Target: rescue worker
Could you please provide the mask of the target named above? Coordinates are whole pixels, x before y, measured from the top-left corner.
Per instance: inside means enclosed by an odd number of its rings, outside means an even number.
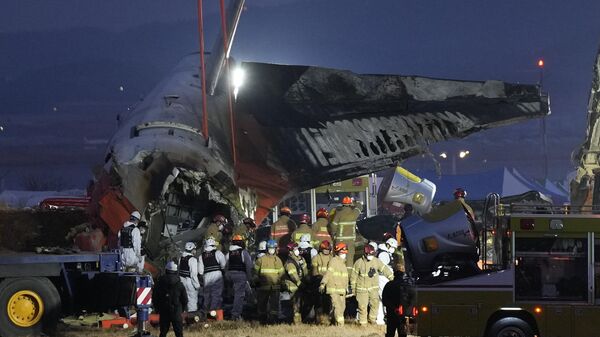
[[[375,255],[375,251],[371,245],[365,245],[364,250],[364,255],[354,263],[353,271],[350,277],[350,281],[351,289],[356,292],[356,298],[358,303],[359,325],[367,325],[367,317],[370,324],[375,323],[379,304],[379,281],[378,274],[382,274],[391,281],[393,278],[393,274],[390,268],[383,264]]]
[[[282,261],[277,255],[277,243],[273,238],[267,242],[267,254],[257,259],[254,266],[254,273],[253,277],[257,293],[258,310],[259,320],[264,323],[274,322],[278,315],[279,305],[280,287],[281,279],[285,273]]]
[[[319,253],[311,260],[311,274],[312,278],[311,283],[319,287],[322,280],[327,270],[328,265],[332,258],[331,251],[331,244],[327,239],[321,242],[319,249]],[[321,292],[316,296],[315,313],[317,323],[323,323],[327,321],[327,315],[331,310],[331,301],[330,296]]]
[[[224,230],[224,227],[227,222],[227,220],[222,214],[218,214],[213,217],[212,221],[209,225],[204,234],[204,238],[205,240],[211,237],[213,238],[219,247],[223,237],[222,231]]]
[[[184,285],[182,284],[178,275],[177,266],[173,261],[169,261],[165,268],[165,275],[161,276],[154,287],[152,295],[152,300],[154,309],[160,316],[159,320],[160,330],[160,337],[166,337],[171,324],[176,337],[183,337],[183,322],[182,313],[187,305],[188,297]]]
[[[342,206],[335,209],[331,225],[333,235],[336,242],[343,242],[347,244],[349,257],[346,261],[347,268],[351,269],[354,262],[356,231],[356,221],[361,212],[361,206],[359,205],[355,207],[352,200],[348,195],[342,199]]]
[[[187,312],[191,313],[198,311],[198,291],[200,287],[200,283],[198,279],[198,261],[195,256],[196,252],[196,245],[192,242],[186,242],[184,249],[185,249],[179,261],[179,272],[180,280],[184,286],[188,297],[187,306]]]
[[[309,274],[306,261],[300,256],[300,252],[298,246],[295,242],[290,242],[288,245],[288,258],[284,265],[285,273],[283,277],[283,288],[282,295],[280,296],[283,315],[288,323],[300,324],[302,320],[300,309],[304,283]]]
[[[307,264],[309,271],[310,272],[312,268],[312,258],[316,256],[318,253],[318,251],[312,247],[312,244],[310,240],[311,238],[309,234],[306,234],[301,237],[299,242],[298,244],[298,248],[300,252],[300,256],[302,256]]]
[[[385,264],[390,266],[392,265],[394,256],[398,248],[398,243],[396,239],[390,236],[384,243],[378,245],[378,258]]]
[[[346,267],[346,261],[348,252],[347,245],[342,242],[335,244],[335,255],[328,264],[327,269],[320,283],[319,291],[328,295],[332,304],[331,321],[340,326],[344,326],[344,313],[346,306],[346,295],[352,293],[348,286],[349,282],[348,271]]]
[[[312,277],[312,259],[317,256],[318,252],[312,246],[309,233],[301,236],[298,248],[300,255],[305,261],[307,268],[307,273],[305,277],[302,295],[301,312],[301,317],[306,321],[307,321],[318,298],[318,292],[319,282]]]
[[[317,220],[312,226],[312,238],[314,242],[314,247],[319,248],[322,242],[326,240],[330,243],[333,242],[328,228],[329,222],[328,220],[329,216],[328,211],[324,208],[320,208],[316,214]]]
[[[397,249],[398,245],[396,240],[390,236],[384,243],[379,244],[378,249],[377,256],[380,261],[384,264],[392,271],[394,270],[393,263],[393,255]],[[376,322],[379,325],[385,325],[383,305],[381,302],[383,290],[385,286],[389,281],[389,279],[383,275],[379,274],[378,278],[379,280],[379,295],[380,303],[378,307],[378,310]]]
[[[141,250],[141,234],[137,226],[141,218],[141,214],[137,211],[133,211],[128,221],[124,222],[123,227],[118,234],[120,252],[123,269],[126,271],[142,272],[144,263]]]
[[[222,270],[223,271],[226,265],[226,260],[224,254],[216,248],[216,243],[213,238],[209,238],[205,241],[204,250],[198,262],[198,272],[203,281],[203,290],[204,306],[205,312],[209,313],[211,317],[217,318],[218,320],[222,320],[222,298],[224,283]]]
[[[280,215],[277,221],[271,225],[271,239],[278,241],[279,253],[279,257],[283,260],[287,259],[287,245],[291,240],[291,233],[296,229],[296,225],[294,221],[290,218],[291,214],[291,209],[288,207],[282,207],[280,211]]]
[[[415,297],[415,291],[412,282],[405,274],[403,269],[397,269],[394,274],[394,280],[387,283],[383,291],[383,303],[386,313],[386,332],[385,337],[394,337],[398,332],[398,337],[407,337],[407,318],[414,314],[413,309],[413,305]]]
[[[297,229],[293,231],[292,236],[292,240],[297,243],[299,244],[302,237],[303,236],[308,235],[310,241],[312,246],[311,238],[312,234],[312,230],[309,224],[310,220],[310,216],[307,214],[302,214],[299,221],[300,225]]]
[[[253,219],[248,217],[243,219],[241,225],[235,227],[233,231],[233,236],[238,235],[242,236],[245,243],[245,249],[252,255],[256,250],[256,237],[255,232],[257,227]]]
[[[455,199],[456,200],[461,203],[469,221],[474,224],[475,222],[475,214],[471,206],[466,203],[465,199],[467,195],[467,191],[462,188],[456,188],[453,194]]]
[[[233,307],[231,311],[231,320],[240,320],[243,309],[246,292],[246,285],[251,278],[252,268],[253,267],[250,255],[245,248],[244,238],[239,234],[233,236],[229,251],[226,256],[227,264],[227,269],[228,278],[232,281],[234,294]]]
[[[258,243],[256,255],[255,260],[267,254],[267,241],[262,241]]]

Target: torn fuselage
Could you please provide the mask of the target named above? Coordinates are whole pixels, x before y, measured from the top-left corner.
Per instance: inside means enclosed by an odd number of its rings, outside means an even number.
[[[111,183],[101,188],[117,188],[133,207],[151,216],[150,241],[160,242],[167,222],[185,222],[187,214],[195,222],[224,208],[229,208],[228,216],[234,219],[250,216],[260,220],[287,194],[389,167],[404,159],[423,152],[430,143],[467,135],[480,130],[546,115],[549,111],[547,97],[540,94],[537,86],[512,84],[496,81],[481,82],[442,80],[410,76],[386,75],[358,75],[349,71],[303,66],[290,66],[256,63],[242,63],[248,81],[239,91],[230,112],[226,85],[218,86],[215,95],[207,97],[208,135],[202,134],[201,87],[199,72],[199,56],[194,54],[183,59],[169,78],[159,84],[140,105],[121,121],[119,129],[110,142],[106,158],[105,175],[109,175]],[[156,214],[166,213],[169,195],[185,195],[189,203],[176,202],[172,209],[192,208],[177,220],[154,220]],[[175,170],[189,174],[182,184]]]

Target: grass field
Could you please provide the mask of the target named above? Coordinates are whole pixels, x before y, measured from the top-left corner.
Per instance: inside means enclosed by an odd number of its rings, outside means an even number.
[[[226,322],[210,323],[206,327],[203,323],[187,326],[184,331],[184,336],[189,337],[291,337],[333,337],[337,336],[350,337],[376,337],[385,335],[385,326],[376,326],[376,325],[361,327],[355,324],[348,323],[343,327],[304,324],[296,325],[285,325],[287,324],[263,326],[257,323],[224,321]],[[78,328],[66,327],[60,329],[58,336],[65,337],[77,337],[81,336],[92,337],[128,336],[134,333],[132,329],[122,330],[102,330],[98,328]],[[153,336],[158,336],[158,329],[152,328],[150,330]],[[175,336],[171,330],[168,336]]]

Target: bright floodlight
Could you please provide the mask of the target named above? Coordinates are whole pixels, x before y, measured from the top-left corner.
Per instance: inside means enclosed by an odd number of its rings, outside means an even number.
[[[241,68],[237,68],[232,71],[232,84],[234,88],[238,88],[242,86],[244,82],[245,78],[245,71]]]
[[[239,91],[239,88],[244,84],[245,76],[245,71],[240,67],[233,69],[231,76],[232,76],[231,79],[234,90],[234,97],[237,98],[237,95]]]
[[[543,59],[539,59],[538,62],[538,67],[543,68],[544,66],[544,61]]]
[[[447,153],[445,152],[443,152],[439,154],[440,157],[446,159],[447,157]]]
[[[468,150],[464,150],[459,152],[459,157],[462,159],[466,157],[468,155],[469,155],[470,152]]]

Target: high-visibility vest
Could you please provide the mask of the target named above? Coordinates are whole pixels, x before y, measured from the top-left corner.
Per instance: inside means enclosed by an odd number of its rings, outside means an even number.
[[[254,266],[254,276],[258,279],[259,289],[279,289],[280,282],[282,277],[284,273],[284,269],[283,264],[281,260],[278,256],[274,255],[265,255],[257,259]]]
[[[180,258],[179,265],[179,276],[184,277],[191,277],[190,271],[189,260],[194,256],[192,255],[188,255]]]
[[[333,245],[333,241],[329,233],[328,226],[328,220],[324,218],[319,218],[313,225],[313,233],[312,238],[314,242],[313,246],[316,248],[324,241],[327,240]]]
[[[349,280],[348,270],[346,266],[346,261],[338,256],[334,256],[331,260],[328,265],[327,270],[321,282],[321,284],[325,286],[327,294],[335,295],[336,294],[340,294],[345,295],[347,291]]]
[[[356,236],[356,220],[360,214],[360,210],[352,207],[345,206],[336,211],[332,222],[332,226],[335,230],[334,236],[336,241],[341,241],[354,240]]]
[[[329,262],[333,259],[331,254],[326,255],[321,252],[316,256],[312,259],[312,275],[315,276],[324,276],[327,270]]]
[[[292,234],[292,239],[294,242],[299,243],[303,235],[308,235],[309,237],[309,241],[312,245],[312,230],[308,224],[301,224]]]
[[[355,293],[368,292],[372,290],[379,289],[379,280],[378,276],[381,272],[389,281],[393,279],[393,271],[376,257],[374,257],[371,261],[367,260],[365,256],[354,262],[353,271],[350,277],[350,282]]]

